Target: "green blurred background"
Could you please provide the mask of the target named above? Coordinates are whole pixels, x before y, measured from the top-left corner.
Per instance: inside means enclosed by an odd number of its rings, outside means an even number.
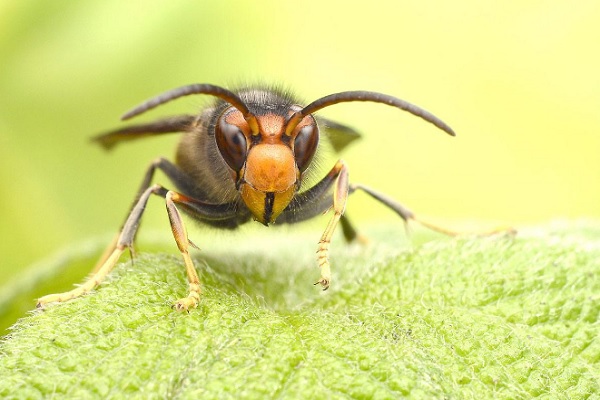
[[[321,114],[357,127],[365,137],[342,155],[350,167],[352,180],[382,190],[422,215],[451,226],[510,224],[518,227],[561,219],[600,218],[600,25],[600,2],[592,0],[574,2],[389,1],[357,3],[338,1],[273,1],[251,2],[203,1],[61,1],[4,0],[0,5],[0,280],[4,284],[24,272],[29,265],[73,244],[95,237],[110,237],[120,225],[145,168],[156,155],[172,156],[177,136],[158,138],[120,146],[108,154],[87,141],[93,135],[119,125],[119,116],[133,105],[162,91],[188,83],[207,82],[222,85],[261,81],[287,85],[308,101],[341,90],[367,89],[392,94],[424,107],[448,122],[459,135],[453,139],[418,119],[384,106],[361,103],[340,105],[324,110]],[[348,204],[348,211],[358,220],[384,221],[392,214],[359,194]],[[144,118],[197,110],[207,100],[200,96],[180,100]],[[150,230],[168,230],[162,204],[153,202],[144,225]],[[191,234],[201,243],[201,232]]]

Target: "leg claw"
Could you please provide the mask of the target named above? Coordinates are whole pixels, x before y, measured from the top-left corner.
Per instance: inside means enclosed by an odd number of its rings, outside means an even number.
[[[177,300],[172,307],[177,311],[179,312],[188,311],[191,309],[196,308],[198,304],[198,302],[195,298],[191,297],[188,297]]]
[[[328,289],[330,285],[330,279],[322,277],[319,281],[315,282],[314,285],[318,285],[320,284],[322,286],[323,290],[324,291]]]

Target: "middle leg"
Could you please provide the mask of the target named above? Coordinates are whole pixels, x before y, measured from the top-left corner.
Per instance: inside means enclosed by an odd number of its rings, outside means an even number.
[[[349,191],[353,192],[357,190],[361,190],[376,200],[380,202],[392,210],[401,217],[406,225],[411,220],[416,222],[434,231],[451,236],[455,236],[459,234],[454,231],[434,225],[421,219],[416,217],[414,213],[404,206],[393,199],[366,186],[358,184],[352,184]]]
[[[174,306],[179,311],[186,310],[197,306],[200,296],[200,282],[188,250],[190,243],[180,214],[175,204],[179,204],[196,219],[203,221],[222,221],[226,224],[236,222],[237,214],[232,204],[208,204],[200,201],[166,189],[156,184],[149,187],[143,191],[132,208],[114,245],[100,265],[90,278],[80,286],[68,292],[47,295],[38,299],[37,307],[41,309],[46,303],[67,301],[81,296],[89,292],[104,281],[107,276],[112,270],[125,250],[132,247],[144,211],[151,195],[157,195],[165,199],[173,235],[184,260],[189,284],[189,295],[177,301]]]

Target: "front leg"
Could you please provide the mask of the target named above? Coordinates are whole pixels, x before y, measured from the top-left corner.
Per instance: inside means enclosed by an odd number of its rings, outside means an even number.
[[[329,248],[332,236],[339,221],[345,210],[348,194],[349,183],[348,182],[348,169],[344,162],[340,159],[329,173],[327,177],[335,177],[335,181],[333,197],[333,215],[328,224],[319,242],[317,253],[318,264],[321,270],[321,277],[314,285],[320,284],[324,290],[328,290],[331,280],[331,274],[329,258]]]
[[[177,300],[174,305],[174,308],[179,311],[186,311],[192,308],[196,308],[200,300],[201,288],[199,278],[188,250],[188,246],[191,242],[189,241],[186,229],[180,214],[174,202],[180,202],[184,200],[191,200],[180,194],[172,191],[168,191],[165,197],[166,201],[166,206],[173,235],[184,261],[189,285],[189,293],[187,297]]]

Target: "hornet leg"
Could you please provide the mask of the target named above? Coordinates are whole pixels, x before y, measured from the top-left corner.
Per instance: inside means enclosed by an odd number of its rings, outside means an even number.
[[[317,256],[318,264],[321,270],[321,278],[315,284],[320,284],[324,290],[328,290],[331,279],[331,275],[329,257],[329,248],[332,236],[337,225],[345,210],[348,194],[348,170],[344,162],[339,160],[327,176],[331,177],[335,177],[335,183],[333,197],[333,215],[328,224],[318,244]]]

